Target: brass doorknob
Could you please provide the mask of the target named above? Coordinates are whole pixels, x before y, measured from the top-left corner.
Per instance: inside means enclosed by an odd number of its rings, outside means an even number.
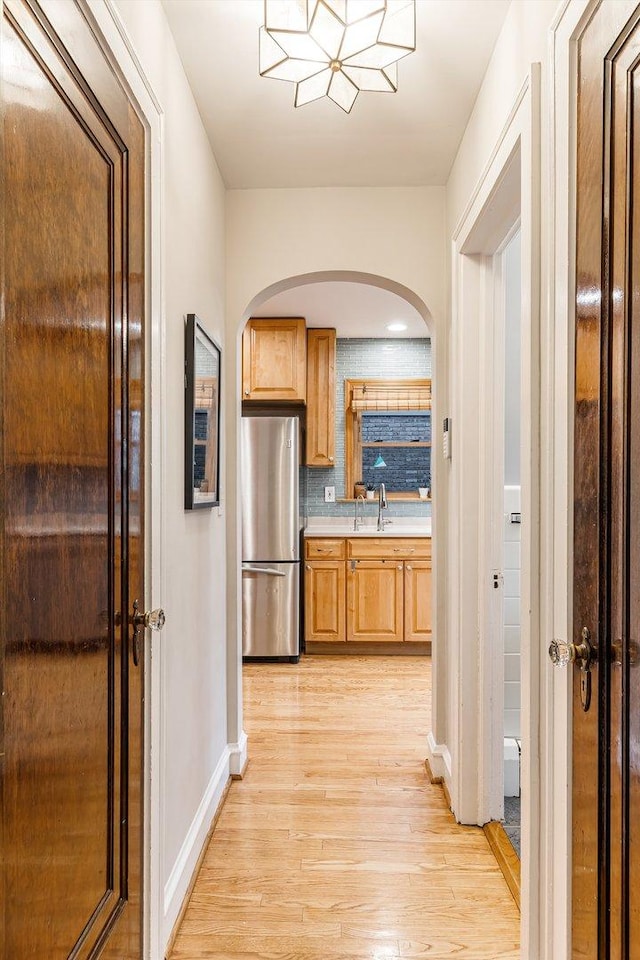
[[[151,611],[139,612],[139,601],[134,599],[133,608],[133,613],[131,617],[131,623],[133,627],[133,633],[132,652],[134,665],[138,667],[141,657],[144,633],[144,629],[148,628],[154,631],[161,631],[165,625],[166,617],[163,609],[159,608]]]

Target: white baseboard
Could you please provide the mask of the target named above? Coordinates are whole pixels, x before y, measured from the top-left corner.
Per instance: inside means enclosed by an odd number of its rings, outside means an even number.
[[[242,730],[240,741],[229,745],[229,751],[230,757],[229,762],[230,774],[234,777],[241,777],[246,767],[248,756],[248,739],[246,733]]]
[[[163,945],[167,944],[177,920],[210,828],[228,782],[230,774],[230,762],[233,746],[226,747],[211,777],[164,888]]]
[[[451,758],[449,750],[446,744],[436,744],[433,734],[430,730],[427,739],[427,757],[432,773],[434,777],[442,777],[450,791],[451,785]]]

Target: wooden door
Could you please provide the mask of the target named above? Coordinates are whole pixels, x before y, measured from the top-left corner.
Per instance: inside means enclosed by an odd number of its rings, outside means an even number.
[[[82,960],[99,956],[113,960],[134,960],[141,956],[142,720],[143,672],[134,660],[128,621],[134,599],[143,599],[143,455],[144,136],[142,127],[79,6],[57,0],[3,0],[2,23],[3,152],[0,179],[3,206],[0,412],[3,441],[0,477],[0,660],[3,692],[0,755],[2,790],[0,956],[6,960]]]
[[[306,402],[306,331],[304,318],[286,319],[249,319],[243,334],[243,400],[270,402],[281,401]]]
[[[589,671],[574,668],[573,731],[572,957],[593,960],[636,960],[640,957],[640,686],[638,646],[640,639],[640,245],[639,95],[640,7],[618,0],[605,0],[594,12],[578,41],[578,142],[577,146],[576,343],[573,642],[577,646],[589,638],[597,658]]]
[[[307,330],[307,400],[306,423],[306,454],[305,461],[308,466],[333,467],[335,463],[335,423],[336,389],[335,371],[336,359],[336,331],[332,329],[312,329]]]
[[[347,641],[380,642],[398,642],[403,640],[404,631],[403,614],[403,563],[391,560],[352,560],[347,562]]]
[[[307,642],[345,642],[345,562],[341,560],[314,561],[305,562],[305,638]]]
[[[413,560],[404,564],[404,640],[411,642],[423,642],[432,640],[431,573],[431,560]]]

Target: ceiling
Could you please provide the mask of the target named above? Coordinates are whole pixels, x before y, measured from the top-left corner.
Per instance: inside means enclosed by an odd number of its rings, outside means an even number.
[[[360,93],[350,115],[325,98],[297,109],[293,107],[294,84],[258,76],[258,29],[263,17],[263,0],[163,0],[174,37],[227,188],[437,185],[445,184],[510,0],[417,0],[417,51],[399,62],[399,88],[396,94]]]
[[[339,281],[335,282],[320,282],[297,287],[278,294],[266,301],[253,315],[257,317],[304,317],[308,327],[325,327],[336,328],[338,338],[411,338],[428,336],[429,332],[420,314],[406,301],[392,292],[361,283]],[[408,324],[405,332],[389,332],[385,326],[394,320]]]

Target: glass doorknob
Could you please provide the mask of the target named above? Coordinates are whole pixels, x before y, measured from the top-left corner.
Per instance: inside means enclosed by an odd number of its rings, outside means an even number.
[[[141,626],[156,631],[161,631],[165,625],[166,619],[165,613],[162,607],[154,610],[141,613],[135,613],[133,620],[135,627]]]
[[[577,644],[555,639],[551,643],[548,651],[550,659],[555,666],[564,667],[573,662],[583,671],[588,671],[596,659],[596,653],[591,643],[590,631],[585,626],[581,633],[581,642]]]
[[[562,641],[553,639],[549,647],[549,656],[552,662],[555,666],[564,667],[575,659],[575,645]]]

